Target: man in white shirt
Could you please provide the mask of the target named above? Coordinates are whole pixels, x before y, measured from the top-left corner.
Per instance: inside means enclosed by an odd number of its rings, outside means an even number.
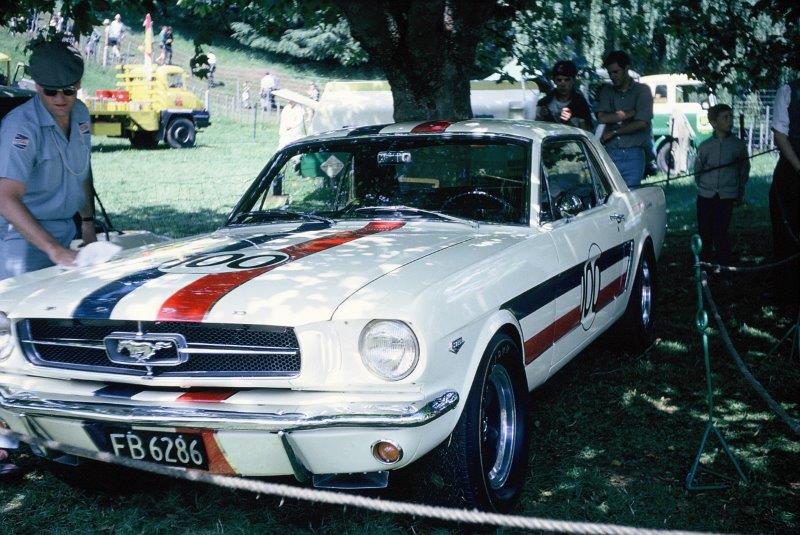
[[[212,50],[209,50],[206,55],[207,57],[207,62],[209,66],[208,75],[207,79],[209,88],[214,87],[215,83],[214,79],[217,63],[217,59],[215,55]]]
[[[108,28],[108,45],[112,50],[117,61],[121,59],[121,54],[119,46],[124,37],[125,27],[121,19],[121,14],[116,14],[113,21],[110,24]]]
[[[280,87],[279,81],[276,76],[270,73],[270,71],[266,71],[260,82],[260,94],[261,106],[263,111],[272,110],[276,109],[276,104],[272,92]]]
[[[775,144],[780,152],[780,158],[774,172],[769,195],[775,260],[782,260],[800,251],[800,163],[800,78],[778,88],[774,105],[774,114],[771,126],[774,134]],[[797,273],[799,263],[795,261],[787,265],[775,279],[782,287],[777,294],[787,299],[789,304],[797,307],[800,302],[800,285]]]

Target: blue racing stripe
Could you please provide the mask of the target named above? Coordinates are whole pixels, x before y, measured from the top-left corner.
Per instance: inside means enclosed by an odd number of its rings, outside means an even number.
[[[133,396],[146,390],[146,389],[135,385],[117,384],[110,384],[94,392],[94,396],[101,397],[106,397],[122,399],[131,399]]]
[[[73,313],[74,319],[109,319],[114,308],[120,300],[149,281],[154,280],[166,274],[156,267],[132,273],[105,285],[94,291],[82,299]],[[274,234],[259,235],[215,249],[200,254],[205,254],[236,251],[265,243],[271,241],[288,237],[296,233],[329,228],[330,225],[324,222],[305,223],[291,231]]]

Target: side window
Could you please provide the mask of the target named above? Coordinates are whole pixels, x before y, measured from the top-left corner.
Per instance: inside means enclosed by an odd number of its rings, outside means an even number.
[[[599,163],[595,155],[588,147],[584,146],[584,149],[589,156],[589,162],[592,169],[592,173],[594,178],[596,194],[598,200],[597,204],[603,204],[611,193],[612,189],[611,184],[601,165]]]
[[[541,212],[551,220],[572,216],[596,206],[599,202],[598,194],[594,178],[598,172],[591,165],[582,142],[575,139],[549,141],[542,145],[542,173]]]
[[[665,103],[668,101],[667,94],[667,85],[656,85],[654,92],[654,103]]]

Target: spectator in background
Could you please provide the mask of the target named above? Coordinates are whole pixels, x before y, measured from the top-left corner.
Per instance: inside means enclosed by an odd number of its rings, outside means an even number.
[[[601,141],[605,144],[608,153],[628,186],[633,188],[641,184],[645,170],[646,152],[651,150],[652,138],[653,98],[648,86],[634,81],[629,74],[630,59],[624,51],[613,51],[604,60],[603,65],[607,70],[612,83],[601,87],[598,100],[597,113],[598,122],[604,125]]]
[[[277,109],[274,96],[273,91],[278,89],[280,86],[278,78],[268,71],[266,71],[264,76],[260,79],[260,103],[263,111],[272,110]]]
[[[85,58],[88,60],[94,58],[96,54],[98,46],[102,36],[100,31],[95,27],[86,43],[84,51]]]
[[[165,59],[165,45],[167,29],[167,26],[162,26],[158,36],[160,52],[158,57],[156,59],[156,63],[163,66]]]
[[[700,144],[695,163],[695,178],[698,190],[697,197],[697,209],[698,231],[703,243],[702,255],[704,260],[724,265],[732,265],[731,241],[728,231],[734,206],[740,205],[744,201],[745,185],[749,177],[750,164],[746,144],[731,133],[733,122],[732,108],[725,104],[719,104],[708,109],[708,118],[713,128],[713,135]]]
[[[800,252],[800,183],[800,78],[778,88],[774,104],[774,114],[771,125],[774,135],[775,144],[779,150],[780,156],[773,174],[773,179],[769,194],[769,201],[775,260],[782,260]],[[796,260],[781,269],[777,280],[780,288],[780,295],[791,305],[796,308],[800,303],[800,279],[797,274],[800,269],[800,263]]]
[[[587,130],[592,130],[592,114],[590,105],[582,94],[575,89],[575,79],[578,73],[577,66],[571,61],[559,61],[553,67],[552,74],[556,87],[548,92],[546,96],[538,102],[536,116],[537,120],[573,126]]]
[[[113,21],[109,24],[108,35],[108,45],[111,49],[114,55],[116,62],[119,63],[121,58],[120,44],[124,38],[125,30],[125,26],[122,21],[120,14],[116,14]]]
[[[319,101],[320,97],[320,93],[319,89],[317,85],[314,81],[310,81],[307,90],[307,94],[312,100]]]
[[[241,95],[241,104],[243,109],[251,109],[251,104],[250,100],[251,96],[250,91],[250,83],[245,81]]]
[[[165,59],[164,60],[165,64],[172,65],[173,55],[173,49],[174,35],[172,26],[167,26],[164,44]]]
[[[216,56],[210,48],[206,55],[207,57],[207,62],[209,67],[208,72],[208,87],[211,88],[215,86],[215,74],[217,66],[217,60]]]
[[[108,54],[110,43],[109,44],[110,38],[109,34],[110,32],[110,19],[104,19],[103,23],[103,53],[102,64],[104,68],[107,66],[108,58]]]
[[[280,112],[279,127],[279,136],[278,147],[279,149],[292,142],[306,136],[305,117],[305,111],[303,106],[293,101],[289,100]]]

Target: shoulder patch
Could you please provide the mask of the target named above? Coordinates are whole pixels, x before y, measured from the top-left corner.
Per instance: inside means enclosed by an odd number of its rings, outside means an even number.
[[[88,122],[81,122],[77,125],[79,126],[79,131],[81,134],[85,134],[89,132],[90,128],[90,126]]]
[[[13,146],[19,149],[26,149],[29,143],[29,137],[21,133],[17,133],[14,137],[11,142]]]

